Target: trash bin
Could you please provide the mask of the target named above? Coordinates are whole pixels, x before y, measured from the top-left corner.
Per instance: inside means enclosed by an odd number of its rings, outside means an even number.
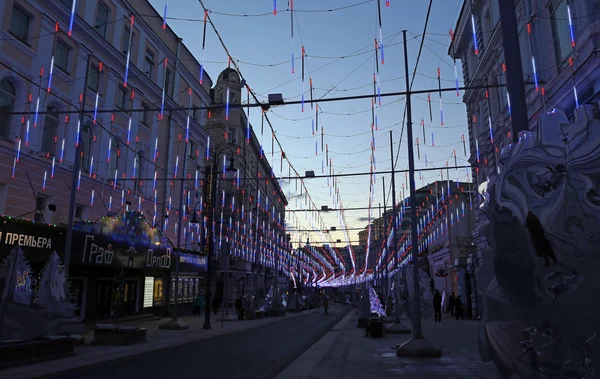
[[[383,324],[381,320],[382,319],[375,317],[377,318],[370,318],[369,321],[369,329],[371,337],[375,338],[379,338],[383,337]]]

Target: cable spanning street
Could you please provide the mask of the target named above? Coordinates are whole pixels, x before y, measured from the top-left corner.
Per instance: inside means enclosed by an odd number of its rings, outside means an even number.
[[[275,377],[323,336],[351,310],[350,306],[333,305],[329,311],[329,316],[320,311],[288,319],[264,326],[226,335],[117,360],[45,377],[58,379],[93,378],[173,378],[177,377],[186,378],[206,377],[211,378],[238,378],[269,379]],[[212,328],[218,328],[220,323],[215,323]]]

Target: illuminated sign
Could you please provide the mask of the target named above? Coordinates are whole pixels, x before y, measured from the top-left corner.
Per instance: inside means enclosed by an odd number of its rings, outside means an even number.
[[[144,287],[143,306],[144,308],[148,308],[153,306],[154,290],[154,277],[145,277]]]

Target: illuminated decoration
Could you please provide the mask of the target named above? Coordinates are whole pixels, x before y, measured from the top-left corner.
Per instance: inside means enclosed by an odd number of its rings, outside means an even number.
[[[134,16],[133,13],[130,17],[130,29],[128,45],[127,49],[126,62],[125,72],[124,79],[124,87],[127,87],[128,79],[129,69],[131,54],[131,49],[133,37],[134,23]]]
[[[163,22],[162,26],[163,30],[166,30],[167,24],[167,14],[168,4],[168,0],[165,0],[165,3],[163,17]]]
[[[478,41],[477,37],[475,19],[473,13],[471,16],[472,32],[473,36],[474,50],[475,55],[479,55]]]
[[[374,83],[376,86],[376,92],[378,105],[381,105],[381,92],[379,74],[378,52],[378,43],[376,39],[375,40],[375,62],[376,72],[374,75]]]
[[[90,206],[93,206],[94,205],[94,201],[95,191],[96,190],[92,189],[91,196]]]
[[[76,8],[76,0],[72,0],[72,3],[70,17],[68,35],[69,37],[72,36],[72,32],[73,28],[75,14]]]
[[[188,112],[186,122],[186,135],[185,140],[186,144],[189,143],[189,139],[190,121],[192,109],[191,110],[192,104],[192,89],[190,86],[188,89]]]
[[[383,66],[384,62],[384,45],[382,29],[382,22],[381,13],[380,0],[376,0],[377,4],[378,19],[379,27],[379,40],[380,38],[379,46],[381,53],[381,63]]]
[[[305,49],[302,45],[301,54],[302,69],[301,76],[302,84],[301,105],[301,111],[304,112],[304,102],[305,82]]]
[[[94,110],[93,123],[96,124],[97,120],[97,114],[99,101],[100,83],[102,83],[102,78],[103,64],[101,61],[98,66],[98,70],[99,74],[98,83],[99,83],[98,88],[96,94]]]
[[[527,23],[527,26],[528,38],[530,50],[532,62],[532,67],[533,73],[536,92],[539,91],[538,80],[534,53],[533,48],[533,44],[531,27],[531,23]]]
[[[442,99],[441,80],[441,72],[439,66],[437,70],[437,74],[439,93],[440,113],[440,125],[443,126],[444,126],[444,121],[443,104]]]
[[[230,75],[228,74],[228,75],[227,78],[226,98],[225,121],[226,119],[226,122],[229,118],[230,95]],[[230,69],[231,63],[231,58],[232,57],[228,56],[228,73],[229,73],[231,68]]]
[[[311,104],[310,102],[311,108],[312,111],[314,109],[313,102],[313,85],[312,78],[313,77],[309,78],[309,86],[310,96]],[[312,116],[311,114],[312,133],[313,136],[315,133],[315,124],[314,113]]]
[[[489,109],[488,114],[488,121],[489,129],[490,141],[493,145],[494,141],[494,138],[492,121],[491,116],[491,107],[489,93],[488,89],[486,89],[485,92],[485,96],[488,108]]]
[[[570,4],[567,3],[567,9],[570,32],[570,34],[572,46],[574,49],[576,45],[575,41],[574,32],[574,31],[571,13]]]
[[[38,127],[37,126],[39,113],[40,99],[41,97],[42,81],[44,73],[44,68],[43,66],[40,70],[39,81],[38,90],[38,94],[36,102],[35,114],[34,119],[34,128]]]
[[[164,106],[166,89],[167,81],[167,77],[166,73],[167,73],[168,62],[168,58],[166,56],[164,59],[163,84],[162,91],[161,105],[161,108],[159,116],[159,120],[162,120],[164,116]]]
[[[81,180],[81,176],[82,170],[80,169],[78,173],[77,187],[78,191],[80,188]]]
[[[273,15],[276,15],[277,13],[277,1],[275,0],[273,0]]]
[[[207,135],[206,150],[205,158],[208,162],[210,155],[210,135]]]
[[[54,67],[55,54],[56,46],[59,30],[59,24],[57,21],[55,24],[55,32],[53,41],[52,54],[49,73],[47,92],[51,92],[52,82]]]
[[[579,103],[576,85],[575,82],[574,74],[573,69],[573,59],[571,56],[569,59],[569,63],[571,78],[573,86],[573,90],[576,107],[577,108],[579,108]]]
[[[25,138],[25,146],[28,146],[29,139],[30,125],[31,112],[32,94],[29,94],[28,101],[28,113],[26,125]],[[21,148],[20,144],[19,144],[17,152],[18,157],[21,157],[20,156],[20,148]],[[17,163],[19,160],[17,157]]]
[[[158,157],[158,138],[157,136],[155,140],[154,152],[153,159],[155,163]]]
[[[65,126],[63,134],[63,136],[61,144],[61,150],[60,155],[59,162],[63,162],[65,148],[66,136],[67,132],[69,128],[69,117],[67,114],[65,117]]]
[[[208,15],[208,11],[209,10],[205,9],[204,14],[204,22],[203,31],[202,44],[202,48],[200,66],[199,82],[202,86],[203,83],[204,63],[205,49],[206,41],[207,19]]]
[[[294,9],[293,0],[289,0],[289,4],[291,27],[291,38],[292,50],[291,48],[292,54],[291,53],[292,58],[291,60],[292,68],[292,74],[294,74],[295,70],[295,64],[294,43]]]

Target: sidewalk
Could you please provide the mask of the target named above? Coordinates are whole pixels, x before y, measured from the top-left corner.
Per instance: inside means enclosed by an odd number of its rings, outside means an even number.
[[[87,331],[84,335],[86,344],[74,347],[76,354],[70,357],[9,368],[0,371],[0,378],[21,379],[39,377],[58,373],[104,362],[123,358],[215,337],[238,332],[275,323],[279,321],[321,311],[319,308],[296,313],[288,313],[281,317],[272,317],[255,320],[235,321],[225,321],[221,329],[220,313],[216,317],[211,314],[211,323],[212,329],[208,330],[201,329],[204,323],[204,316],[185,316],[178,318],[189,325],[189,329],[177,331],[157,329],[162,324],[167,322],[170,318],[163,318],[159,320],[143,321],[135,321],[120,323],[119,326],[135,326],[147,329],[147,342],[133,345],[117,346],[101,346],[89,345],[93,338],[93,330]]]
[[[422,321],[422,332],[434,346],[442,346],[442,359],[420,358],[401,358],[396,356],[395,345],[401,344],[410,339],[410,335],[386,335],[381,339],[366,338],[364,329],[356,327],[358,317],[354,311],[348,315],[327,334],[280,374],[276,379],[316,379],[320,378],[335,379],[377,379],[390,376],[405,378],[477,378],[494,379],[501,378],[494,365],[482,363],[479,357],[477,340],[479,321],[456,320],[447,315],[441,323],[435,323],[432,319]],[[402,323],[407,326],[411,325],[409,320],[403,318]]]

